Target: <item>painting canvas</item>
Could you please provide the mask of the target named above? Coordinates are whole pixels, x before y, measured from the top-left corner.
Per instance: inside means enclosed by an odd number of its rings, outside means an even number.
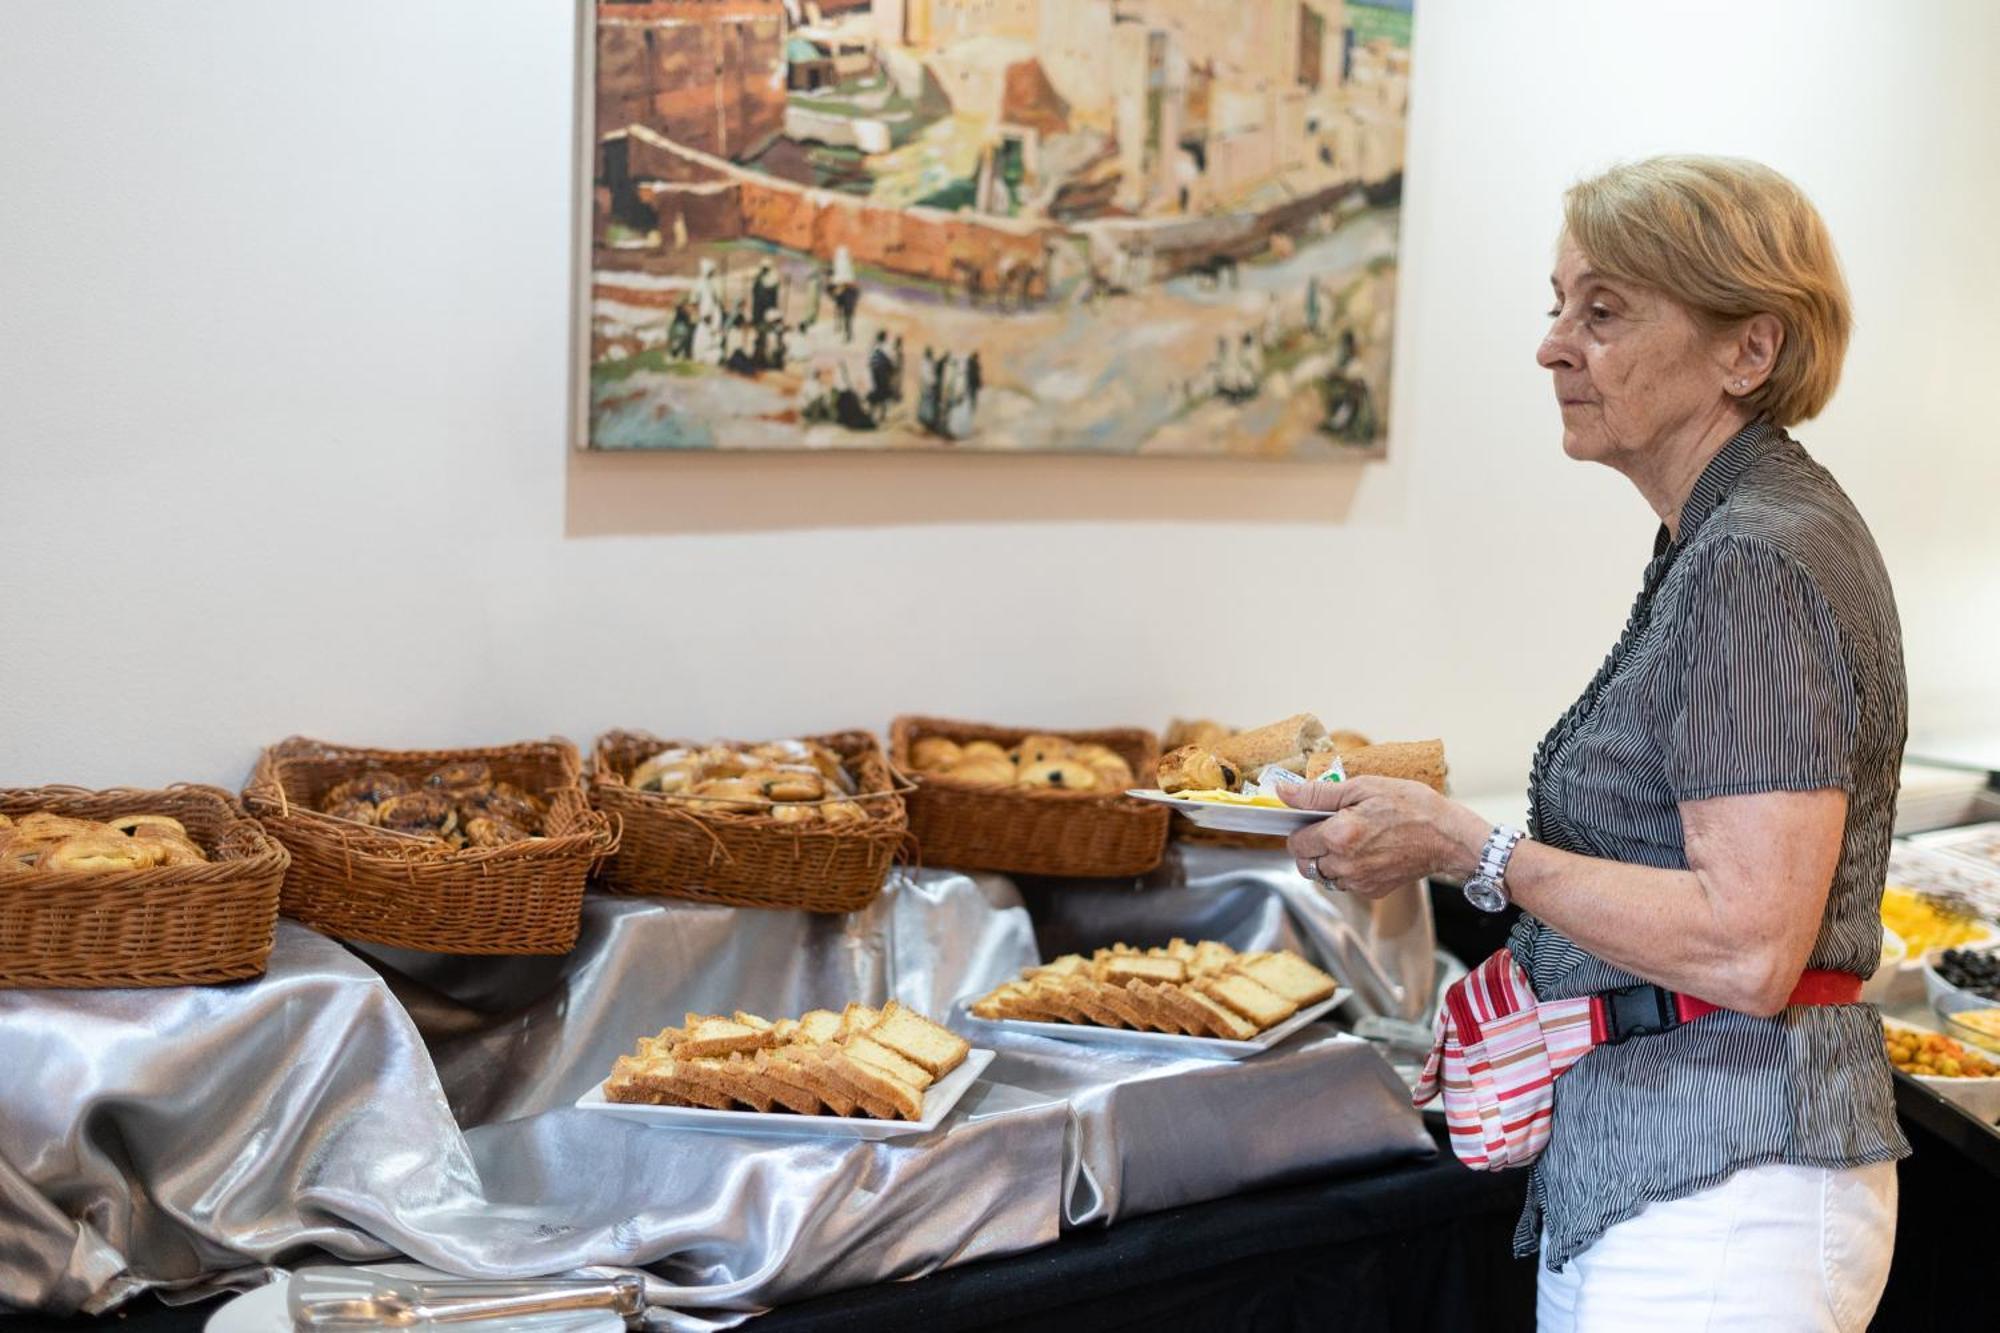
[[[931,449],[1306,459],[1380,453],[1386,437],[1412,18],[1409,0],[668,0],[605,3],[590,6],[591,174],[584,427],[588,447],[610,450]]]

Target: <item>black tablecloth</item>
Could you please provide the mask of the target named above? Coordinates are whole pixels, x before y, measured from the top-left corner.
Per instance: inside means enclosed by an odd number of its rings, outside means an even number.
[[[1508,1258],[1508,1240],[1522,1200],[1523,1173],[1490,1176],[1466,1171],[1446,1151],[1436,1159],[1383,1171],[1264,1190],[1122,1221],[1116,1227],[1072,1233],[1052,1245],[1022,1255],[947,1269],[922,1279],[845,1291],[774,1311],[745,1325],[746,1333],[870,1333],[1050,1327],[1089,1329],[1289,1330],[1338,1326],[1374,1330],[1454,1330],[1477,1326],[1499,1333],[1532,1327],[1534,1266]],[[5,1329],[125,1330],[129,1333],[194,1333],[216,1307],[213,1302],[175,1309],[148,1298],[133,1303],[121,1318],[58,1320],[26,1315]]]

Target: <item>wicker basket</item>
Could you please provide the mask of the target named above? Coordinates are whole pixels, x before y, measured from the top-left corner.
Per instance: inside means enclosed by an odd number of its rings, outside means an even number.
[[[62,786],[0,790],[0,812],[15,818],[37,811],[100,821],[135,812],[165,814],[179,820],[211,859],[207,864],[120,871],[56,871],[0,876],[0,986],[51,988],[153,987],[220,983],[262,975],[273,943],[280,891],[289,857],[225,790],[189,785],[157,790],[120,788],[98,791]]]
[[[592,867],[616,847],[617,838],[606,818],[588,806],[577,748],[561,738],[470,750],[396,751],[348,747],[294,736],[265,750],[244,792],[245,805],[292,854],[281,901],[283,913],[339,938],[449,954],[542,955],[567,953],[577,940],[583,891]],[[450,848],[319,813],[320,802],[332,785],[373,767],[417,780],[444,764],[477,760],[487,762],[495,775],[548,801],[544,836],[488,848]]]
[[[1099,794],[982,786],[922,773],[909,797],[911,827],[927,863],[961,869],[1072,877],[1127,877],[1153,870],[1163,855],[1170,813],[1165,807],[1115,793]],[[1046,734],[1076,742],[1102,744],[1125,758],[1136,778],[1154,773],[1159,757],[1157,739],[1144,729],[1069,731],[997,726],[905,715],[891,722],[891,761],[903,772],[912,772],[911,747],[922,736],[941,736],[960,742],[984,739],[1009,747],[1029,735]]]
[[[909,840],[907,812],[875,736],[858,730],[802,738],[833,749],[855,777],[869,820],[836,826],[780,822],[768,816],[711,810],[627,786],[628,775],[647,759],[669,747],[699,748],[700,742],[662,739],[644,732],[618,730],[597,739],[591,769],[591,793],[598,808],[621,820],[622,838],[618,852],[605,865],[600,886],[617,894],[667,897],[746,907],[844,913],[864,909],[878,896],[895,859]],[[724,741],[721,745],[743,749],[752,742]]]

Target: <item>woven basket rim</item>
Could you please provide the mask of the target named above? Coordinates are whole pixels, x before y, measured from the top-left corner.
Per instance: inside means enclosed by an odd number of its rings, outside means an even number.
[[[0,789],[0,812],[26,805],[32,810],[48,809],[49,805],[85,801],[131,801],[134,813],[174,814],[172,808],[150,808],[182,802],[212,805],[228,837],[244,844],[241,852],[213,838],[201,849],[212,858],[199,864],[120,870],[37,870],[15,874],[0,874],[0,890],[29,887],[44,889],[84,886],[109,890],[136,890],[212,884],[238,879],[249,880],[288,868],[290,853],[225,789],[204,783],[176,783],[157,788],[131,787],[89,788],[65,783]]]
[[[586,853],[594,857],[606,856],[617,846],[617,832],[611,820],[590,805],[582,777],[581,759],[574,744],[561,736],[498,745],[427,750],[397,750],[345,745],[294,735],[265,748],[243,790],[243,805],[268,828],[282,828],[287,835],[338,845],[359,866],[378,869],[419,864],[475,869],[496,862],[562,860]],[[543,789],[554,818],[557,793],[574,792],[577,798],[566,829],[492,847],[455,849],[415,837],[406,849],[394,835],[293,802],[283,780],[285,765],[300,762],[349,763],[358,767],[373,763],[412,764],[529,758],[557,760],[566,778]]]

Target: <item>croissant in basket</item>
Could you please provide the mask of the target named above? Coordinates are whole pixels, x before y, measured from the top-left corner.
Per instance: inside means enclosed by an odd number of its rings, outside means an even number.
[[[543,835],[547,803],[508,781],[496,779],[489,763],[477,759],[438,766],[416,783],[386,769],[370,769],[330,787],[320,802],[320,812],[336,818],[428,840],[449,848],[490,848]]]
[[[14,821],[0,815],[0,873],[135,870],[206,863],[210,858],[189,835],[183,823],[169,816],[146,813],[127,813],[102,821],[59,816],[37,811]]]
[[[1055,791],[1120,791],[1132,785],[1132,769],[1125,759],[1105,745],[1033,733],[1007,749],[992,741],[974,740],[963,745],[945,736],[920,736],[911,745],[911,764],[920,772],[978,786],[1014,786]]]

